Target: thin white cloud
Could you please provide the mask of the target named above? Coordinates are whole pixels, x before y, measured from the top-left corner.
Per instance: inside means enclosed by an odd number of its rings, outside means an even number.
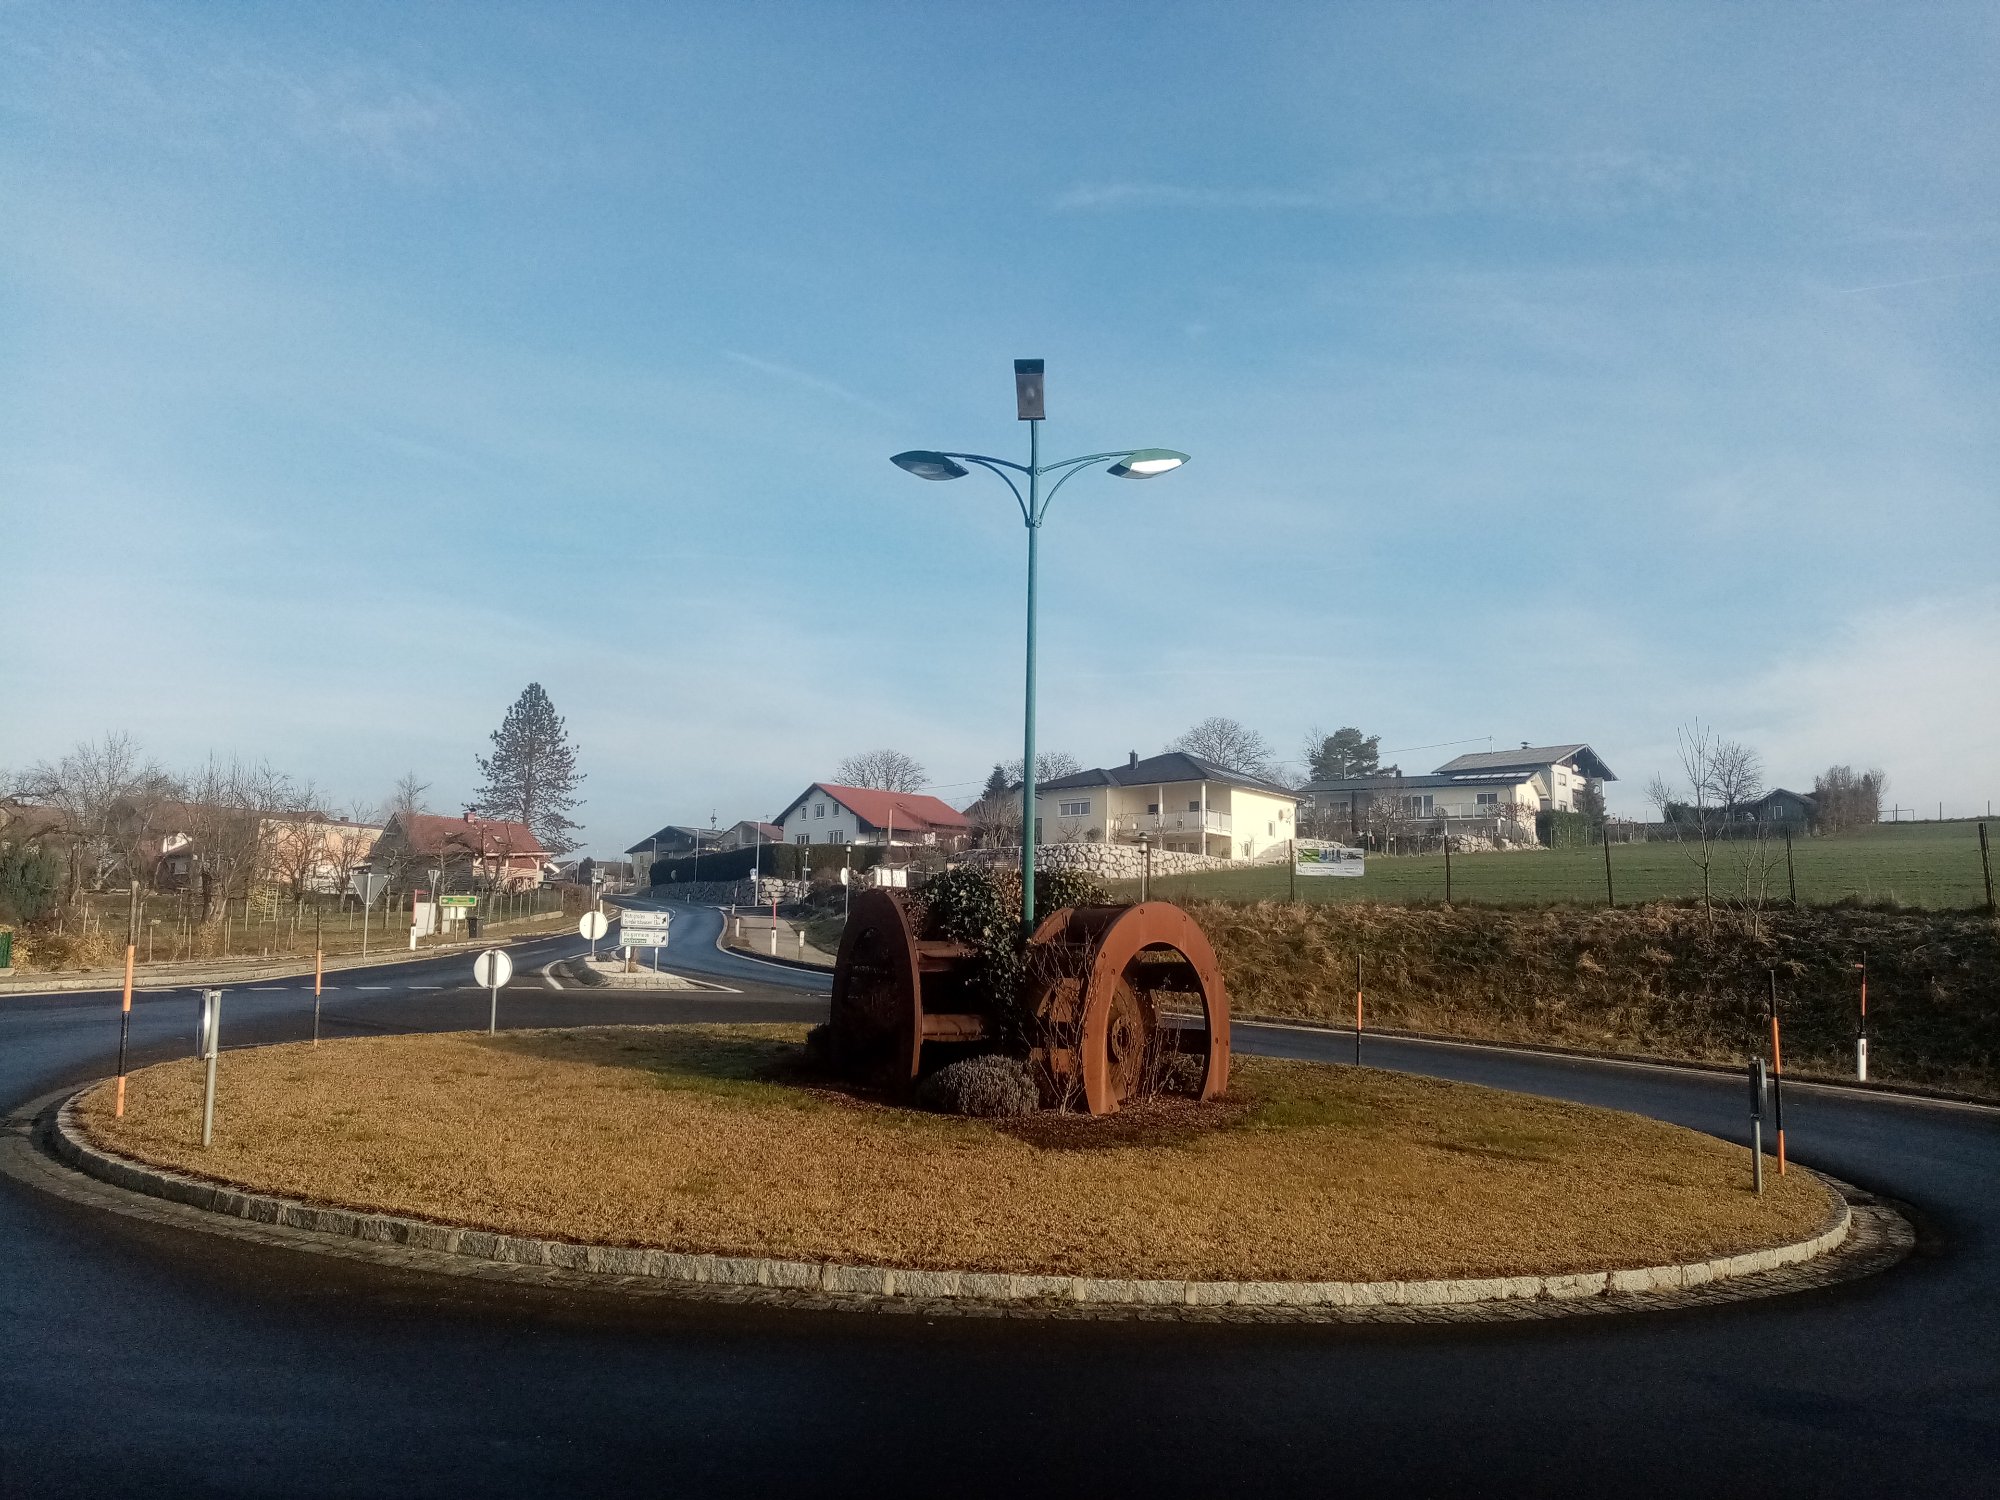
[[[1832,295],[1850,295],[1858,293],[1905,288],[1991,275],[2000,274],[2000,269],[1987,268],[1903,280],[1832,289]]]
[[[1213,187],[1142,181],[1075,185],[1054,199],[1053,208],[1067,212],[1163,209],[1380,213],[1410,217],[1492,214],[1561,217],[1657,212],[1680,209],[1699,188],[1719,185],[1701,178],[1686,158],[1648,152],[1600,150],[1562,153],[1484,153],[1395,161],[1341,178],[1319,188]]]
[[[885,405],[834,382],[796,368],[735,351],[723,350],[724,357],[745,367],[833,397],[857,407],[885,417],[896,417],[898,413]]]

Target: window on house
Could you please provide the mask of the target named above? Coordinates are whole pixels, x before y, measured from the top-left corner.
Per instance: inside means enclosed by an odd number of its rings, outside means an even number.
[[[1484,807],[1492,807],[1498,805],[1498,793],[1493,792],[1476,793],[1476,805]]]
[[[1267,823],[1267,836],[1276,837],[1276,823]]]
[[[1146,810],[1149,815],[1158,815],[1160,812],[1160,804],[1156,803],[1149,803]]]
[[[1190,799],[1187,805],[1187,811],[1199,813],[1202,809],[1200,799]]]
[[[825,804],[815,804],[813,817],[817,818],[824,818],[825,814]]]
[[[809,845],[810,841],[810,833],[801,833],[794,836],[794,843],[800,845]]]
[[[1079,800],[1063,801],[1059,803],[1059,812],[1062,817],[1079,817],[1088,816],[1090,812],[1090,803],[1089,799]]]
[[[841,844],[846,842],[846,836],[843,830],[835,828],[827,831],[826,842],[830,844]]]

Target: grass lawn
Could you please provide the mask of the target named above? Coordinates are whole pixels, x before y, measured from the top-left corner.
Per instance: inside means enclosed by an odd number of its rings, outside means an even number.
[[[1703,1135],[1631,1115],[1377,1071],[1239,1057],[1231,1099],[1214,1106],[1167,1100],[1102,1121],[1045,1115],[1014,1122],[966,1121],[858,1098],[801,1077],[801,1026],[680,1026],[366,1038],[228,1052],[221,1061],[214,1148],[198,1148],[200,1069],[192,1060],[160,1064],[131,1075],[127,1116],[113,1120],[105,1087],[84,1101],[83,1125],[100,1144],[135,1157],[282,1195],[542,1237],[671,1249],[930,1268],[1166,1278],[1383,1280],[1557,1272],[1678,1262],[1801,1238],[1822,1226],[1831,1205],[1809,1175],[1770,1176],[1762,1199],[1749,1192],[1747,1152]]]
[[[1975,822],[1883,824],[1844,834],[1795,841],[1793,857],[1801,903],[1830,904],[1847,898],[1933,909],[1963,909],[1982,905],[1985,897]],[[1605,884],[1603,849],[1453,855],[1453,901],[1509,905],[1604,904]],[[1446,892],[1443,855],[1369,856],[1366,875],[1360,878],[1299,878],[1297,886],[1300,901],[1443,901]],[[1681,846],[1671,843],[1613,844],[1613,884],[1619,904],[1700,896],[1701,877]],[[1289,899],[1288,869],[1281,865],[1156,878],[1152,893],[1175,901]],[[1743,862],[1751,846],[1720,845],[1714,864],[1716,895],[1733,895],[1742,888]],[[1781,846],[1767,888],[1775,902],[1789,897]],[[1119,886],[1120,897],[1136,900],[1136,882]]]

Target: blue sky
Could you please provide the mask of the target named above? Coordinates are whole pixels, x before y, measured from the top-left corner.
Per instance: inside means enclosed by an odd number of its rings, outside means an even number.
[[[1096,763],[1154,749],[1206,714],[1239,717],[1293,757],[1308,725],[1360,724],[1383,739],[1409,770],[1494,742],[1589,740],[1619,773],[1612,806],[1633,812],[1693,716],[1762,748],[1774,781],[1799,786],[1830,761],[1883,764],[1902,804],[1967,813],[2000,796],[2000,141],[1992,110],[2000,18],[1992,6],[503,6],[0,5],[0,577],[10,642],[0,662],[0,767],[126,728],[167,762],[237,752],[313,778],[339,806],[416,769],[446,810],[470,793],[484,737],[526,681],[545,684],[582,749],[590,846],[615,851],[664,822],[770,814],[850,751],[900,746],[962,802],[996,759],[1018,754],[1023,533],[998,483],[920,484],[885,461],[909,446],[1018,452],[1008,361],[1047,359],[1050,452],[1165,444],[1195,455],[1185,471],[1141,485],[1083,477],[1062,493],[1044,537],[1042,742]]]

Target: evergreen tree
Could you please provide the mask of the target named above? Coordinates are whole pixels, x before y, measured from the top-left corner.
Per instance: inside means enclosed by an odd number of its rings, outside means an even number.
[[[1312,778],[1330,780],[1374,775],[1379,773],[1379,736],[1363,736],[1358,728],[1346,726],[1329,736],[1315,729],[1307,738],[1306,755]]]
[[[983,789],[981,801],[991,801],[1001,799],[1007,795],[1012,785],[1006,770],[1002,765],[996,763]]]
[[[584,777],[576,769],[576,750],[567,740],[565,724],[539,683],[530,683],[506,714],[502,726],[490,736],[495,748],[492,757],[476,757],[483,783],[467,810],[478,816],[523,822],[551,856],[561,856],[578,846],[570,835],[581,826],[566,815],[581,804],[575,794]]]

